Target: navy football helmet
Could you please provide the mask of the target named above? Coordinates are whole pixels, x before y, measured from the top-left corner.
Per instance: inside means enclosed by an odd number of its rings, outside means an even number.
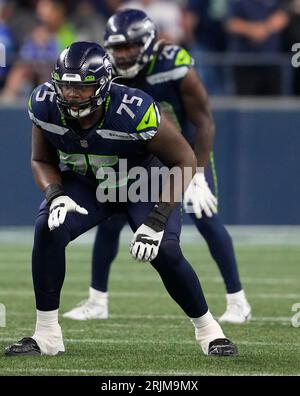
[[[61,53],[57,61],[56,66],[52,74],[52,81],[55,87],[57,104],[60,110],[64,116],[75,118],[85,117],[99,108],[108,95],[110,90],[112,74],[112,67],[109,56],[101,46],[95,43],[89,42],[75,42]],[[64,88],[70,87],[71,85],[78,88],[82,88],[88,86],[94,88],[94,93],[86,99],[82,101],[67,100],[63,92]]]
[[[157,34],[157,29],[153,21],[143,11],[135,9],[125,9],[117,12],[112,16],[108,20],[104,34],[104,45],[108,53],[110,54],[113,65],[117,73],[118,74],[124,77],[131,78],[135,77],[146,65],[152,58]],[[134,58],[129,60],[129,65],[125,68],[118,63],[113,53],[114,47],[121,46],[127,44],[138,44],[139,50],[137,54]]]

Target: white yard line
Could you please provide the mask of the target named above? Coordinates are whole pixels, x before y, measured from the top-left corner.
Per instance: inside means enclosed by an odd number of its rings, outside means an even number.
[[[207,371],[204,369],[198,371],[162,370],[158,371],[150,370],[128,370],[116,369],[112,370],[98,369],[90,370],[92,369],[52,369],[40,368],[34,369],[0,368],[0,372],[13,373],[27,374],[32,373],[45,373],[46,376],[47,373],[68,374],[108,375],[127,376],[133,375],[148,376],[161,375],[170,376],[174,375],[183,376],[211,376],[219,375],[229,376],[228,372],[224,370],[224,375],[220,369],[213,371]],[[258,371],[260,372],[245,372],[233,373],[233,375],[240,376],[268,376],[281,375],[277,373],[272,373],[264,372]],[[290,372],[289,376],[299,376],[300,374],[296,373],[292,374]],[[99,383],[99,388],[102,382],[106,381],[101,379]],[[113,379],[110,380],[113,382]]]
[[[135,344],[166,345],[170,345],[176,344],[180,345],[184,344],[191,345],[197,344],[195,340],[172,340],[171,337],[168,341],[155,339],[118,339],[106,338],[100,339],[90,338],[92,339],[85,338],[81,339],[73,338],[64,338],[64,342],[74,344],[115,344],[119,345],[124,344],[130,345]],[[242,341],[234,340],[238,345],[255,346],[280,347],[287,347],[298,348],[300,347],[300,343],[269,342],[261,341]],[[12,342],[16,341],[13,337],[0,337],[0,342]]]
[[[227,226],[229,232],[233,238],[235,244],[248,245],[294,245],[299,246],[300,234],[300,226]],[[29,227],[0,227],[0,243],[23,245],[32,244],[33,238],[33,228]],[[201,244],[206,245],[202,237],[201,238],[194,225],[184,225],[181,237],[182,244]],[[72,243],[75,244],[88,245],[93,243],[95,235],[95,230],[91,230],[78,238]],[[122,233],[122,243],[128,244],[133,234],[129,227],[125,227]]]
[[[299,285],[299,279],[295,278],[277,278],[267,277],[263,279],[244,276],[242,278],[243,284],[254,285]],[[155,279],[153,271],[148,271],[141,274],[136,273],[134,267],[132,273],[130,276],[130,282],[136,282],[157,283],[160,281],[158,275]],[[65,282],[69,285],[72,284],[83,284],[82,274],[73,273],[72,276],[67,277]],[[199,274],[200,281],[204,283],[207,282],[221,284],[223,284],[223,280],[221,277],[211,276],[202,276]],[[113,278],[114,281],[124,281],[124,274],[114,273]],[[30,269],[27,267],[23,270],[29,274]],[[3,268],[0,258],[1,268]],[[11,275],[9,275],[8,279],[11,279]],[[2,279],[6,276],[4,273]],[[121,269],[119,265],[118,271]],[[0,290],[0,294],[4,291]],[[200,265],[207,265],[204,263]],[[20,270],[18,267],[18,273]]]
[[[132,314],[124,315],[114,314],[110,314],[109,318],[113,320],[177,320],[182,322],[182,325],[185,325],[186,323],[190,324],[187,318],[183,315],[144,315]],[[270,322],[286,323],[291,321],[291,317],[273,316],[264,316],[260,317],[253,317],[251,321],[259,323],[262,322]],[[35,313],[33,311],[26,313],[23,311],[19,311],[13,310],[7,312],[7,316],[31,317],[35,316]],[[98,321],[106,326],[127,326],[131,328],[132,324],[122,324],[110,323],[109,320]],[[79,322],[71,321],[68,318],[63,320],[74,323],[78,323]],[[62,315],[63,310],[59,311]],[[159,323],[156,323],[156,326],[159,326]],[[167,328],[172,325],[166,325]],[[83,321],[82,323],[88,323]],[[148,326],[146,323],[144,326]],[[152,324],[148,325],[152,327]]]
[[[156,298],[168,295],[165,291],[149,292],[120,292],[114,291],[110,293],[111,298]],[[247,292],[247,297],[254,300],[257,299],[293,299],[297,302],[300,301],[300,293],[256,293],[252,294]],[[27,296],[29,297],[34,296],[33,291],[9,289],[4,290],[0,290],[0,296]],[[80,298],[83,297],[87,297],[87,292],[82,292],[70,291],[62,291],[62,296],[72,296]],[[205,293],[206,298],[224,298],[224,293]]]
[[[186,319],[180,316],[175,316],[175,315],[170,318],[170,316],[165,317],[157,316],[147,316],[129,315],[125,316],[121,315],[110,315],[110,318],[115,320],[118,319],[129,319],[127,320],[142,319],[154,320],[161,319],[172,320],[177,319],[181,322],[176,324],[173,323],[163,324],[159,322],[155,322],[155,328],[172,329],[182,329],[191,325],[188,319]],[[252,321],[256,324],[262,323],[260,324],[271,323],[278,324],[291,325],[291,317],[253,317],[251,322],[242,326],[250,326]],[[101,326],[101,331],[113,331],[118,331],[123,328],[128,329],[132,329],[134,325],[131,323],[113,323],[109,320],[97,321],[92,322],[97,324],[97,325]],[[64,334],[86,333],[87,329],[85,328],[64,328]],[[6,328],[1,328],[2,335],[6,332],[10,334],[14,331],[14,334],[20,334],[20,330],[16,329]],[[137,328],[149,328],[153,329],[153,323],[139,323]],[[22,327],[22,332],[33,332],[33,327]],[[16,312],[11,313],[15,316],[29,316]],[[79,322],[72,321],[73,324],[78,324]],[[67,323],[71,323],[70,321],[66,319]],[[88,323],[86,322],[80,322],[83,323]]]

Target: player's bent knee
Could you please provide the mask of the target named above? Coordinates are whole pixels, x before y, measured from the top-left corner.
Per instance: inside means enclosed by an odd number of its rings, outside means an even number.
[[[155,266],[159,266],[161,264],[165,266],[169,265],[173,267],[177,265],[181,262],[182,257],[183,257],[181,249],[178,241],[174,240],[166,240],[161,243],[159,250],[158,255],[154,261],[152,262]]]
[[[37,217],[35,224],[35,228],[34,245],[41,244],[39,243],[50,245],[55,245],[56,249],[60,247],[64,247],[68,244],[71,239],[70,233],[67,228],[63,225],[51,232],[48,225],[48,214],[42,214]]]
[[[205,216],[199,220],[198,220],[196,224],[198,229],[200,232],[208,237],[209,236],[213,237],[216,241],[220,240],[221,241],[225,241],[225,239],[228,243],[232,243],[232,239],[226,228],[217,215],[214,216],[210,218],[206,216]]]

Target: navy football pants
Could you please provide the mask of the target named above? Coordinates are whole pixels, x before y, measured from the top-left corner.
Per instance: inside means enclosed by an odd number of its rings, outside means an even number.
[[[68,243],[80,235],[118,212],[125,213],[133,232],[143,223],[153,205],[149,203],[107,204],[98,204],[95,195],[95,187],[89,185],[72,172],[63,172],[63,184],[66,194],[74,200],[81,206],[85,207],[89,212],[87,216],[74,213],[68,213],[64,224],[53,231],[49,230],[47,222],[49,209],[44,201],[41,206],[36,220],[34,242],[32,257],[32,270],[37,309],[44,311],[56,310],[59,306],[60,292],[65,278],[65,249]],[[179,206],[172,211],[168,221],[158,255],[151,264],[158,272],[169,294],[179,305],[189,317],[199,317],[206,313],[208,309],[199,281],[192,267],[183,256],[179,244],[179,238],[181,229],[180,212]],[[109,238],[114,245],[114,235],[110,235]],[[101,251],[99,256],[101,262]]]

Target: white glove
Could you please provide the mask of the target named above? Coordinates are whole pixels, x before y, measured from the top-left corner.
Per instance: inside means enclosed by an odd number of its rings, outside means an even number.
[[[213,217],[213,214],[217,213],[217,207],[218,203],[216,197],[212,193],[205,179],[205,176],[203,172],[197,172],[194,176],[190,184],[186,190],[184,194],[184,198],[183,202],[185,211],[188,213],[194,213],[197,219],[202,217],[202,210],[209,217]],[[191,202],[191,205],[188,203]]]
[[[63,224],[66,216],[68,212],[76,212],[84,215],[88,215],[88,211],[84,208],[80,206],[68,196],[59,196],[52,201],[49,212],[48,223],[49,228],[51,231]]]
[[[130,244],[130,253],[132,254],[133,258],[139,261],[151,261],[155,259],[158,253],[160,245],[164,232],[164,231],[157,232],[148,226],[143,224],[136,231]]]

